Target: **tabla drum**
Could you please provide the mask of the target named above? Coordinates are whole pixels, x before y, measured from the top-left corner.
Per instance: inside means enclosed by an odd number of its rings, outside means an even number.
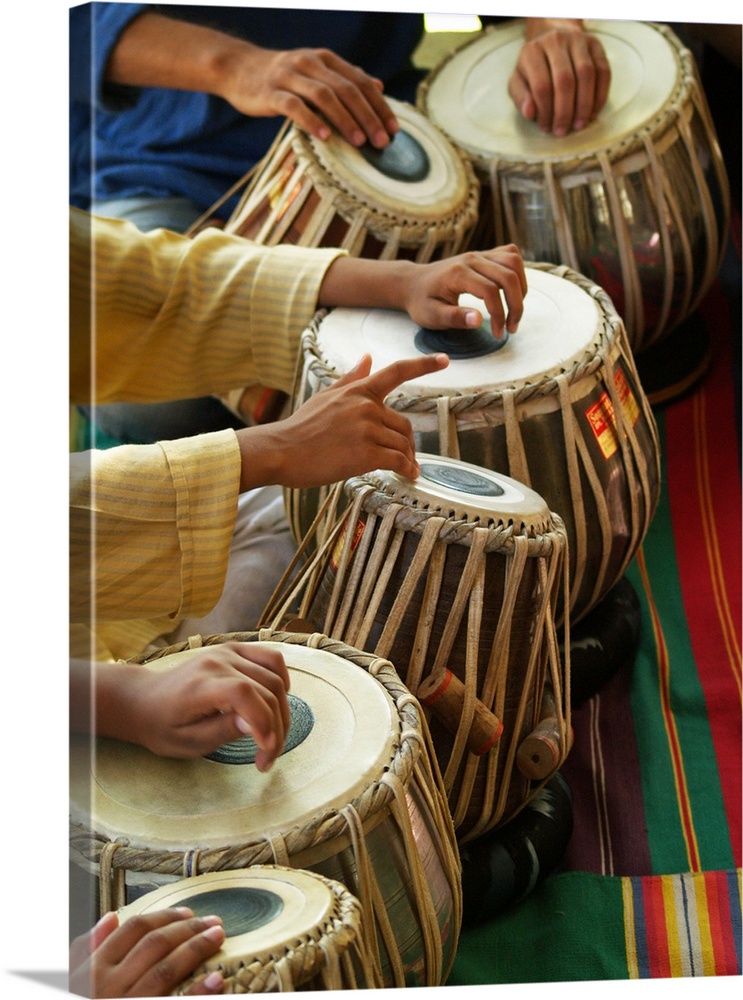
[[[607,102],[595,121],[583,130],[557,139],[521,116],[508,95],[508,83],[524,39],[523,21],[491,27],[448,55],[419,86],[417,107],[472,159],[482,186],[480,222],[470,244],[477,249],[514,241],[527,259],[565,264],[594,280],[608,292],[624,321],[635,354],[665,336],[695,309],[720,267],[731,213],[729,184],[716,133],[692,55],[668,27],[650,22],[586,20],[585,24],[603,45],[613,73]]]
[[[342,247],[354,256],[384,259],[408,258],[422,263],[450,256],[462,250],[477,220],[480,187],[471,164],[428,119],[409,104],[387,98],[400,123],[400,130],[384,150],[354,147],[336,133],[321,142],[288,121],[259,167],[245,178],[246,188],[224,229],[265,245],[287,243],[310,247]]]
[[[563,523],[534,491],[508,477],[454,459],[418,453],[421,476],[414,482],[385,471],[350,479],[344,486],[349,501],[334,524],[322,531],[323,542],[298,578],[274,599],[263,620],[281,619],[292,609],[313,628],[392,660],[407,686],[428,709],[431,732],[459,842],[464,843],[511,819],[555,772],[568,754],[570,725],[569,668],[560,659],[555,618],[559,595],[567,590],[566,536]]]
[[[102,910],[119,907],[144,886],[155,888],[165,880],[267,864],[310,870],[344,884],[361,903],[377,979],[383,986],[442,985],[451,967],[461,924],[461,874],[452,822],[423,711],[388,661],[323,636],[266,631],[195,638],[139,658],[153,669],[177,669],[204,646],[226,641],[261,641],[282,653],[289,669],[291,724],[284,751],[267,774],[254,767],[255,742],[248,736],[195,760],[168,759],[116,740],[72,738],[70,753],[71,851],[76,864],[87,866],[99,881]]]
[[[161,886],[119,909],[120,925],[135,916],[149,914],[169,907],[188,906],[196,916],[220,915],[226,935],[222,948],[170,993],[182,996],[206,974],[217,970],[224,977],[224,994],[354,989],[361,983],[374,983],[374,969],[364,935],[360,903],[342,884],[309,871],[269,865],[231,872],[211,872]]]
[[[387,98],[402,127],[384,151],[378,151],[368,145],[359,150],[334,133],[328,141],[319,141],[288,120],[262,162],[244,178],[244,191],[224,230],[268,246],[286,243],[309,247],[343,247],[353,256],[385,260],[404,259],[427,262],[455,255],[465,247],[477,221],[479,208],[479,184],[469,158],[456,149],[432,123],[409,104]],[[230,393],[223,402],[249,424],[266,422],[282,412],[283,395],[254,385]]]
[[[571,618],[576,622],[600,600],[622,575],[646,534],[660,495],[660,455],[656,423],[640,383],[624,327],[608,296],[600,287],[565,266],[529,264],[526,269],[528,288],[519,329],[498,348],[489,331],[489,317],[480,331],[428,331],[420,328],[404,313],[385,310],[338,309],[319,312],[304,336],[294,395],[295,407],[350,369],[364,352],[372,355],[374,370],[424,351],[447,350],[451,359],[450,367],[400,385],[388,398],[386,403],[411,419],[418,451],[448,456],[507,475],[537,492],[565,523],[569,544]],[[307,535],[328,490],[284,490],[290,526],[298,542]]]

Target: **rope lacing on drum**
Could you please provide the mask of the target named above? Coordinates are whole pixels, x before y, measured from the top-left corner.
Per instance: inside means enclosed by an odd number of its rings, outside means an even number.
[[[522,522],[516,524],[511,520],[498,520],[494,517],[485,522],[477,519],[471,520],[442,511],[413,505],[411,495],[406,496],[402,486],[392,500],[389,493],[379,489],[364,493],[362,508],[367,514],[379,516],[383,512],[394,511],[387,514],[397,531],[422,535],[431,519],[439,525],[438,540],[448,545],[456,544],[470,547],[477,532],[487,530],[486,552],[497,551],[511,554],[515,537],[524,537],[528,542],[530,554],[535,556],[550,555],[554,545],[553,525],[559,516],[550,512],[548,521],[526,525]],[[375,483],[371,475],[351,478],[346,484],[346,492],[351,496],[368,482]]]
[[[228,961],[207,961],[179,986],[178,995],[184,995],[196,980],[216,968],[224,977],[228,993],[278,992],[293,992],[298,988],[316,985],[316,977],[321,977],[325,989],[338,990],[357,987],[374,988],[381,985],[378,972],[370,958],[366,938],[367,934],[359,901],[342,884],[314,872],[312,876],[329,889],[329,906],[318,924],[285,942],[278,941],[272,953],[243,958],[233,964]],[[269,866],[279,872],[292,870],[287,866]]]
[[[384,244],[391,240],[396,245],[422,247],[421,262],[427,260],[438,245],[448,242],[450,253],[457,252],[476,223],[479,209],[479,183],[469,158],[453,145],[451,153],[461,163],[466,193],[459,205],[444,219],[419,219],[406,214],[404,205],[394,212],[382,209],[359,191],[353,191],[340,179],[331,175],[315,155],[312,138],[286,120],[266,155],[228,194],[244,186],[240,202],[226,228],[228,232],[239,231],[241,222],[265,196],[263,175],[268,171],[270,181],[272,167],[280,156],[281,147],[291,147],[296,155],[305,158],[291,180],[296,184],[299,172],[310,179],[303,199],[295,198],[280,221],[284,231],[297,214],[311,191],[317,194],[320,203],[312,224],[314,231],[321,234],[336,214],[353,229],[345,238],[360,249],[367,232]],[[317,233],[304,232],[300,244],[312,245]],[[279,233],[268,242],[281,242]],[[389,259],[390,249],[383,252]]]
[[[600,369],[603,360],[594,352],[602,342],[612,339],[615,329],[609,317],[615,312],[610,299],[605,291],[569,267],[538,263],[528,265],[532,269],[549,272],[578,286],[596,301],[602,316],[593,344],[587,348],[582,358],[558,372],[545,374],[535,381],[509,387],[483,388],[476,392],[444,391],[436,395],[411,396],[407,391],[391,392],[386,401],[390,407],[404,413],[436,413],[442,405],[453,415],[492,408],[502,400],[505,388],[512,392],[514,404],[519,405],[534,399],[554,394],[560,381],[565,380],[570,384],[582,380]],[[310,357],[305,370],[318,380],[318,388],[331,384],[342,374],[324,358],[320,342],[320,328],[330,309],[321,309],[315,315],[302,336],[302,351]]]

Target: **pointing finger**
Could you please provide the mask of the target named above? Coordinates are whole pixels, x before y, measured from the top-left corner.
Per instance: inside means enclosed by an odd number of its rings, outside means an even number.
[[[369,377],[369,388],[383,399],[394,389],[403,383],[447,367],[449,363],[449,358],[446,354],[441,353],[432,355],[426,355],[416,358],[401,360],[393,363]]]

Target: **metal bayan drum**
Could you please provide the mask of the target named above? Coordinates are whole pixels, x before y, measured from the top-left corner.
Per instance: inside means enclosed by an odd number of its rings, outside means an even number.
[[[577,621],[601,599],[621,577],[648,530],[660,493],[660,458],[657,427],[638,378],[624,328],[607,295],[598,286],[567,268],[548,265],[527,265],[528,291],[518,332],[496,351],[484,354],[496,344],[488,331],[452,331],[450,335],[421,330],[405,313],[381,310],[341,309],[320,312],[302,339],[303,360],[298,370],[294,407],[350,369],[364,351],[372,354],[374,370],[422,351],[446,350],[452,359],[448,368],[401,385],[386,402],[410,418],[418,451],[448,456],[507,475],[537,492],[565,523],[569,542],[571,619]],[[284,490],[289,521],[297,541],[305,537],[323,500],[324,490]]]
[[[461,877],[453,827],[422,711],[389,662],[321,636],[265,631],[203,638],[205,646],[228,640],[265,642],[282,652],[290,673],[291,726],[283,754],[266,775],[254,767],[255,744],[250,737],[230,743],[205,759],[179,760],[160,757],[141,748],[113,740],[77,738],[71,742],[71,848],[77,864],[89,866],[99,879],[102,910],[121,906],[139,883],[151,888],[164,880],[267,863],[310,870],[342,883],[361,903],[378,982],[384,986],[441,985],[451,968],[461,924]],[[154,669],[175,669],[198,651],[199,638],[157,651],[138,659]]]
[[[120,925],[133,917],[176,906],[189,906],[196,916],[221,915],[226,936],[222,948],[176,988],[170,995],[183,995],[198,980],[213,970],[221,973],[225,982],[223,993],[287,992],[297,990],[336,990],[356,988],[360,983],[374,983],[374,969],[364,935],[360,903],[345,887],[316,873],[277,866],[254,866],[247,870],[232,872],[215,872],[184,879],[152,891],[118,910]]]
[[[463,844],[513,817],[557,770],[567,756],[570,726],[569,671],[560,661],[555,621],[558,596],[567,590],[567,543],[563,523],[537,494],[508,477],[452,459],[419,453],[421,476],[413,482],[384,471],[350,479],[344,486],[349,501],[340,517],[322,528],[322,542],[297,580],[281,590],[262,618],[279,621],[292,609],[313,628],[392,660],[407,687],[429,708],[431,732],[459,841]]]
[[[730,194],[724,163],[693,57],[667,26],[640,22],[586,20],[586,27],[602,42],[613,74],[607,102],[596,120],[583,130],[561,138],[547,135],[517,112],[506,89],[523,41],[523,22],[494,26],[453,52],[420,84],[417,106],[461,148],[471,156],[482,183],[480,223],[470,245],[481,249],[505,242],[516,242],[527,259],[565,264],[599,283],[610,295],[624,321],[635,354],[661,338],[693,312],[720,267],[730,216]]]
[[[335,133],[326,141],[317,140],[288,121],[261,164],[245,178],[247,186],[224,230],[266,245],[287,243],[310,247],[342,247],[354,256],[387,259],[405,258],[425,262],[454,255],[463,248],[477,220],[480,187],[470,163],[431,122],[410,105],[387,98],[402,127],[384,150],[376,150],[368,144],[359,150]]]

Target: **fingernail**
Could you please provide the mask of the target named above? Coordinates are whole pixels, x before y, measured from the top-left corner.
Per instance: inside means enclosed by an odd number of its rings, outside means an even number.
[[[450,360],[449,356],[445,353],[438,353],[434,356],[439,365],[448,365]]]
[[[400,126],[398,120],[393,118],[386,122],[386,129],[389,134],[396,134],[399,130]]]
[[[321,126],[319,130],[319,138],[324,141],[330,138],[331,132],[329,128],[325,126]]]
[[[216,925],[210,927],[202,933],[203,937],[216,942],[221,942],[225,936],[224,928],[220,925]]]
[[[366,141],[366,137],[363,132],[357,130],[352,133],[351,141],[354,145],[359,146],[363,145]]]
[[[567,130],[563,127],[559,127],[554,129],[554,133],[553,134],[557,137],[563,137],[567,134]]]
[[[182,916],[187,917],[193,916],[193,911],[189,907],[183,906],[179,906],[173,908],[176,913]]]
[[[376,147],[386,147],[389,142],[389,137],[387,133],[381,130],[374,134],[373,142]]]
[[[576,120],[573,125],[573,129],[576,130],[580,130],[584,128],[586,123],[582,120]]]
[[[476,327],[480,325],[481,319],[480,314],[476,311],[468,310],[465,315],[465,321],[467,326],[472,327]]]
[[[215,914],[211,914],[213,915],[208,915],[201,918],[203,922],[211,927],[216,925],[217,926],[222,927],[222,918]]]
[[[205,979],[203,983],[204,988],[215,993],[222,990],[224,982],[222,975],[217,972],[211,972]]]
[[[236,718],[236,727],[245,735],[252,734],[252,728],[248,722],[238,715]]]

